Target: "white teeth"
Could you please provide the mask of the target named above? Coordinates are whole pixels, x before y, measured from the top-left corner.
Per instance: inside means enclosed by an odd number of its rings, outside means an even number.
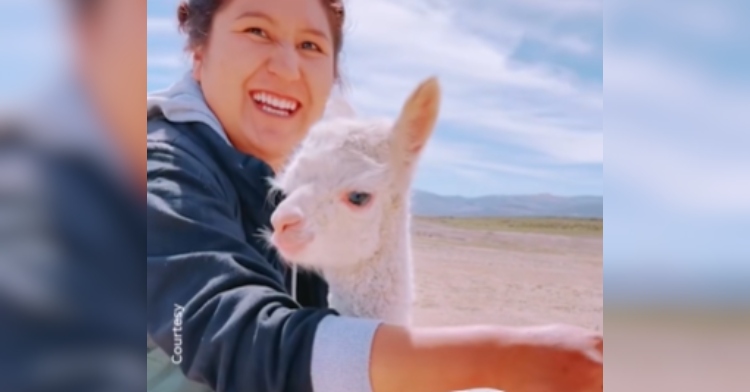
[[[281,110],[275,109],[270,106],[266,105],[262,105],[262,110],[266,111],[266,112],[280,116],[288,117],[290,115],[288,112]]]
[[[265,93],[257,93],[253,95],[253,99],[257,101],[265,104],[273,108],[286,110],[293,111],[297,109],[297,103],[293,101],[288,100],[275,97]]]

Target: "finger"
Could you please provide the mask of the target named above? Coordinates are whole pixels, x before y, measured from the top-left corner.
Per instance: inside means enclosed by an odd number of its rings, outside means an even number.
[[[596,348],[598,352],[603,353],[603,336],[601,336],[596,339]]]
[[[589,350],[586,354],[586,356],[600,368],[603,366],[603,355],[601,352],[597,351]]]
[[[590,347],[585,350],[585,354],[588,358],[597,363],[603,363],[603,341],[599,339],[594,343],[594,347]]]

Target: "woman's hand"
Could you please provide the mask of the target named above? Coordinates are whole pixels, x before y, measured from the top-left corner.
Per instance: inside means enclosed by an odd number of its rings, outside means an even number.
[[[550,325],[552,326],[529,327],[501,332],[499,343],[501,347],[498,351],[501,366],[510,371],[497,372],[501,377],[492,383],[506,392],[603,392],[603,338],[601,334],[586,329],[563,325]],[[513,355],[506,355],[507,348]]]
[[[492,388],[509,392],[598,392],[603,390],[602,336],[595,332],[576,327],[560,325],[529,327],[472,326],[431,328],[410,328],[382,325],[376,334],[373,345],[370,373],[373,391],[447,392],[478,388]]]

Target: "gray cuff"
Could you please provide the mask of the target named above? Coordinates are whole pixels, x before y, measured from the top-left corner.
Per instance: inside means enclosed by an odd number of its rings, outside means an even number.
[[[372,392],[369,374],[370,356],[374,334],[381,322],[375,320],[354,318],[338,316],[326,316],[318,325],[313,345],[311,371],[313,390],[319,392]]]

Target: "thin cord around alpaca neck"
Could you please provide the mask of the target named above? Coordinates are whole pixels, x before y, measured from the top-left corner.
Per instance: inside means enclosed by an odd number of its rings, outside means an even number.
[[[292,296],[295,301],[297,301],[297,297],[296,293],[297,289],[297,266],[295,263],[292,267],[292,273],[293,271],[292,280]]]

